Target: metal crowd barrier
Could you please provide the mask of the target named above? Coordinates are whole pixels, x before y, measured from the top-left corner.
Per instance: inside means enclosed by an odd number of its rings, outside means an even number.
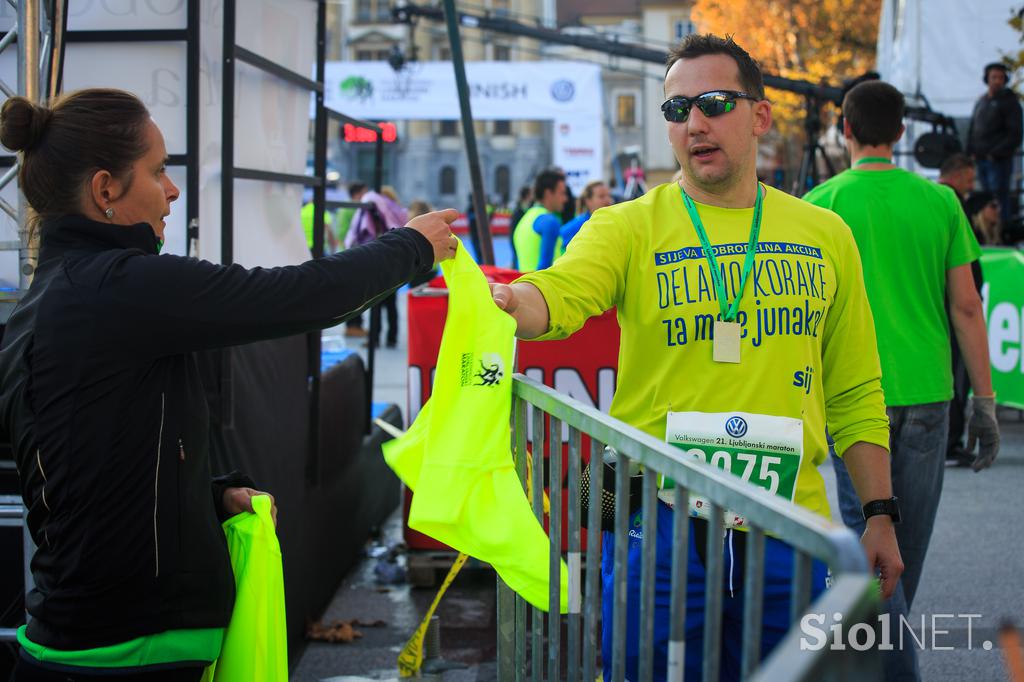
[[[709,498],[712,507],[707,543],[707,580],[703,650],[703,680],[719,681],[723,598],[724,508],[742,512],[749,526],[745,569],[742,662],[742,679],[777,682],[841,679],[862,680],[880,679],[878,650],[862,652],[848,645],[833,649],[832,613],[842,614],[845,633],[856,623],[873,624],[878,612],[877,588],[858,540],[852,532],[717,468],[690,461],[676,448],[518,373],[513,382],[513,450],[520,480],[527,482],[528,412],[532,412],[532,505],[543,524],[544,460],[545,435],[549,444],[550,518],[550,615],[531,607],[498,579],[498,680],[560,680],[591,682],[598,677],[601,597],[599,532],[593,533],[582,558],[580,509],[581,433],[591,436],[589,528],[599,529],[604,449],[607,445],[615,456],[616,500],[628,499],[630,461],[644,466],[642,502],[644,525],[642,552],[638,680],[653,678],[653,654],[657,473],[675,480],[669,648],[666,680],[683,680],[690,492]],[[790,630],[766,661],[760,661],[765,532],[791,544],[795,550]],[[612,682],[625,680],[627,541],[614,544],[614,605],[613,622],[600,625],[613,631]],[[559,616],[563,513],[561,493],[563,425],[568,429],[567,518],[568,614]],[[799,622],[805,613],[825,613],[826,645],[816,650],[802,650]],[[832,584],[809,609],[813,558],[822,560],[832,569]],[[615,505],[615,538],[626,538],[628,522],[627,504]]]
[[[25,557],[24,568],[26,594],[32,583],[30,568],[30,558],[35,549],[24,521],[25,512],[21,497],[16,495],[0,495],[0,527],[20,527],[24,528],[23,536]],[[0,627],[0,642],[11,642],[16,641],[16,628],[6,628]]]

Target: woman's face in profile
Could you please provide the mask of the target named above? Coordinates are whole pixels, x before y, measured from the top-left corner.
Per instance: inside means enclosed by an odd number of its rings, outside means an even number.
[[[180,192],[166,173],[167,154],[164,139],[159,129],[153,121],[149,120],[146,127],[145,138],[147,152],[133,164],[131,182],[126,191],[115,201],[110,204],[115,210],[114,222],[121,224],[149,223],[158,238],[162,239],[165,227],[164,219],[170,212],[170,204],[178,198]]]

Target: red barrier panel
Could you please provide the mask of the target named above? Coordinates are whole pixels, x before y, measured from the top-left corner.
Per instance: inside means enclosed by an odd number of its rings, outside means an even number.
[[[586,325],[570,338],[558,341],[520,342],[518,346],[518,371],[582,402],[607,413],[615,387],[619,341],[619,330],[614,311],[609,311],[588,321]],[[447,293],[442,277],[437,277],[424,288],[411,292],[408,299],[408,423],[412,422],[430,395],[437,356],[447,312]],[[449,549],[444,545],[408,527],[408,516],[412,493],[406,488],[404,510],[404,534],[406,543],[410,548],[428,550]],[[508,283],[519,277],[518,271],[492,266],[481,266],[490,281]],[[563,445],[562,493],[564,511],[568,500],[564,489],[567,466],[567,446]],[[585,438],[581,450],[585,462],[589,460],[590,440]],[[568,517],[563,510],[563,525]]]

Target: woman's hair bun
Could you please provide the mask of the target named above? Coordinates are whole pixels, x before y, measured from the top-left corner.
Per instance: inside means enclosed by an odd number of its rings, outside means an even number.
[[[45,133],[53,114],[51,110],[47,107],[36,105],[24,97],[16,96],[6,100],[0,110],[0,142],[5,147],[13,151],[26,151],[37,145]]]

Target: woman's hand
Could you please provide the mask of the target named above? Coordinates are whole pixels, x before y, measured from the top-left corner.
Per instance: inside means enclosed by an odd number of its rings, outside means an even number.
[[[445,209],[438,211],[430,212],[413,218],[406,226],[419,232],[430,241],[434,252],[434,263],[454,257],[458,242],[451,231],[451,225],[459,216],[457,209]]]
[[[230,517],[243,512],[254,512],[251,499],[253,496],[264,495],[270,497],[271,503],[271,514],[276,529],[277,521],[277,506],[272,494],[247,487],[229,487],[224,490],[222,498],[222,505],[226,516]]]

